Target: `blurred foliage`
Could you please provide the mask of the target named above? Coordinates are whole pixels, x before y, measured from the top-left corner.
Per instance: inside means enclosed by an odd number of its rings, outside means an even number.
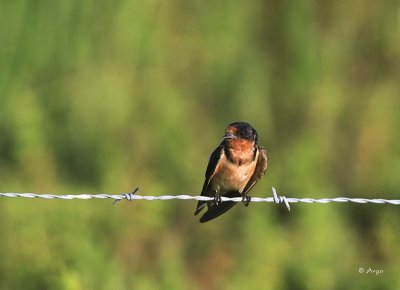
[[[142,194],[155,195],[187,193],[196,194],[200,192],[209,155],[218,143],[227,123],[240,120],[248,121],[258,130],[261,144],[269,150],[269,168],[265,177],[252,191],[253,196],[269,196],[272,185],[283,195],[298,197],[333,197],[340,196],[399,199],[400,178],[400,5],[398,1],[254,1],[250,3],[239,1],[40,1],[2,1],[0,6],[0,192],[72,193],[122,193],[140,185]],[[400,211],[396,206],[339,204],[319,205],[293,205],[291,212],[272,204],[251,204],[248,209],[240,205],[215,221],[200,225],[193,215],[196,202],[121,202],[113,206],[110,201],[65,201],[9,199],[1,198],[0,203],[0,289],[344,289],[400,289]],[[381,275],[359,273],[359,267],[384,271]]]

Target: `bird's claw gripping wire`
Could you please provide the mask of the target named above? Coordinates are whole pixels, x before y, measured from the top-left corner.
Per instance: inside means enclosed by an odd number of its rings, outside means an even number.
[[[217,205],[221,204],[222,200],[221,195],[217,193],[215,193],[214,197],[214,201],[215,205]]]
[[[244,206],[248,207],[249,204],[251,200],[251,197],[245,194],[243,194],[242,197],[242,201],[244,205]]]

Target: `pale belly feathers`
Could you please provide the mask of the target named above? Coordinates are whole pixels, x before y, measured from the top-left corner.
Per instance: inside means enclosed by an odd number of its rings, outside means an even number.
[[[229,162],[221,162],[221,163],[218,169],[218,173],[214,175],[211,180],[209,189],[222,195],[230,191],[238,191],[241,193],[248,182],[252,176],[256,166],[256,162],[248,162],[241,165]],[[224,154],[221,158],[227,158]]]

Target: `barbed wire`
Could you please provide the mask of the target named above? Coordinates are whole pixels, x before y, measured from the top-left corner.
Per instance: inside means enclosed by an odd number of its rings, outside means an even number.
[[[139,195],[135,194],[140,188],[135,188],[131,193],[115,194],[81,194],[73,195],[69,194],[65,195],[45,194],[27,193],[0,193],[0,197],[19,198],[31,198],[54,199],[72,200],[73,199],[115,199],[114,203],[125,199],[129,201],[138,200],[145,200],[149,201],[160,200],[186,200],[209,201],[215,199],[212,197],[202,196],[180,195],[147,196]],[[363,204],[367,203],[378,204],[385,204],[400,205],[400,200],[380,199],[352,198],[345,197],[327,198],[292,198],[278,195],[275,188],[272,186],[272,197],[261,198],[259,197],[251,197],[251,202],[273,202],[279,204],[284,204],[289,211],[290,209],[290,203],[315,203],[324,204],[333,202],[342,203],[349,202]],[[228,201],[239,202],[244,201],[242,197],[229,198],[221,196],[221,201]]]

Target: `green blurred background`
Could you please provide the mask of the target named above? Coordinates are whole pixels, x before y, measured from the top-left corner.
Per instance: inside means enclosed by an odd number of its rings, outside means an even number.
[[[0,5],[0,192],[71,193],[124,193],[139,185],[141,195],[198,194],[202,185],[209,155],[218,143],[227,124],[241,120],[251,123],[259,132],[260,142],[269,151],[269,168],[265,177],[252,191],[253,196],[271,196],[271,185],[281,194],[292,197],[355,197],[400,199],[400,5],[398,1],[109,1],[11,1],[1,0]],[[121,202],[115,205],[109,200],[74,201],[0,198],[0,289],[340,289],[400,289],[400,218],[398,205],[329,204],[321,205],[293,204],[291,212],[274,204],[251,204],[248,209],[239,204],[227,214],[207,224],[199,224],[193,213],[196,201]],[[379,275],[366,273],[369,269],[384,272]]]

